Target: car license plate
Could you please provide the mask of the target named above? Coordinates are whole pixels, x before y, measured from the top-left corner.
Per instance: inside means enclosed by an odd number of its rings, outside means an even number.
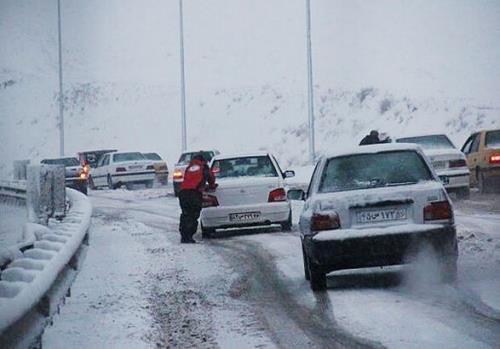
[[[450,179],[448,178],[450,177],[444,176],[439,176],[440,179],[443,184],[445,185],[449,184]]]
[[[256,220],[260,218],[261,214],[260,212],[248,212],[244,213],[235,213],[229,214],[229,218],[231,222],[237,221],[235,222],[248,221],[252,221]]]
[[[403,220],[407,220],[407,212],[406,208],[402,208],[398,209],[390,209],[380,210],[362,211],[357,213],[357,222],[362,224],[367,223],[373,223],[389,221]]]
[[[141,169],[142,167],[142,165],[133,165],[129,166],[129,169]]]

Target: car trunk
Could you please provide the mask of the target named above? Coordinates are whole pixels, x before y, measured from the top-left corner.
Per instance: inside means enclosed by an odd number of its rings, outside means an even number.
[[[269,202],[268,201],[269,193],[274,189],[278,188],[280,183],[278,177],[240,177],[236,178],[223,178],[217,180],[218,187],[215,193],[217,197],[220,206],[249,205]]]
[[[125,168],[127,173],[142,172],[146,170],[147,165],[151,164],[149,162],[139,161],[127,161],[125,162],[121,162],[115,163],[116,167],[118,168],[120,167]]]

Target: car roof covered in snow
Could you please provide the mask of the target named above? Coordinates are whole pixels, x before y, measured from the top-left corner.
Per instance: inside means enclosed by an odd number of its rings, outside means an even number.
[[[422,149],[419,145],[411,143],[386,143],[382,144],[378,144],[359,146],[352,148],[346,148],[333,152],[331,152],[324,156],[324,158],[330,158],[344,156],[360,154],[366,154],[383,152],[394,151],[411,150],[423,153]]]
[[[269,155],[269,153],[264,151],[256,151],[258,152],[240,153],[220,154],[215,156],[213,159],[214,160],[226,159],[239,158],[248,157],[265,156]]]

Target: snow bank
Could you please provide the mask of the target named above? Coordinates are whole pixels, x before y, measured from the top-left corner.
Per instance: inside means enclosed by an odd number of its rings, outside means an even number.
[[[71,207],[65,219],[61,222],[50,222],[48,229],[42,229],[38,226],[30,226],[26,229],[38,238],[34,248],[24,252],[23,257],[11,263],[1,275],[0,290],[0,332],[5,331],[8,327],[21,318],[40,302],[42,298],[51,287],[61,271],[65,268],[81,244],[89,228],[92,210],[90,202],[86,196],[72,189],[67,189],[67,194]]]

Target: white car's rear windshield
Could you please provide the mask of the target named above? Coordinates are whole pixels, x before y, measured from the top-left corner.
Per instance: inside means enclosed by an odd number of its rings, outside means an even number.
[[[485,142],[485,146],[491,148],[500,148],[500,130],[496,130],[498,131],[490,131],[486,132]]]
[[[400,138],[395,141],[398,143],[414,143],[420,145],[424,149],[444,149],[455,148],[451,141],[444,135],[431,135],[428,136]]]
[[[431,172],[422,157],[416,151],[392,151],[367,154],[359,154],[339,157],[328,159],[320,180],[319,192],[333,192],[354,190],[380,187],[384,187],[413,184],[433,179]]]
[[[141,153],[137,152],[133,152],[129,153],[122,153],[114,154],[113,157],[114,162],[121,162],[130,161],[143,160],[145,159],[143,155]]]
[[[224,159],[216,160],[212,165],[212,169],[218,178],[243,177],[277,177],[278,175],[276,169],[268,156],[254,156],[250,157],[245,157]]]
[[[143,154],[146,159],[150,160],[154,160],[161,161],[162,159],[158,154],[154,153],[145,153]]]

